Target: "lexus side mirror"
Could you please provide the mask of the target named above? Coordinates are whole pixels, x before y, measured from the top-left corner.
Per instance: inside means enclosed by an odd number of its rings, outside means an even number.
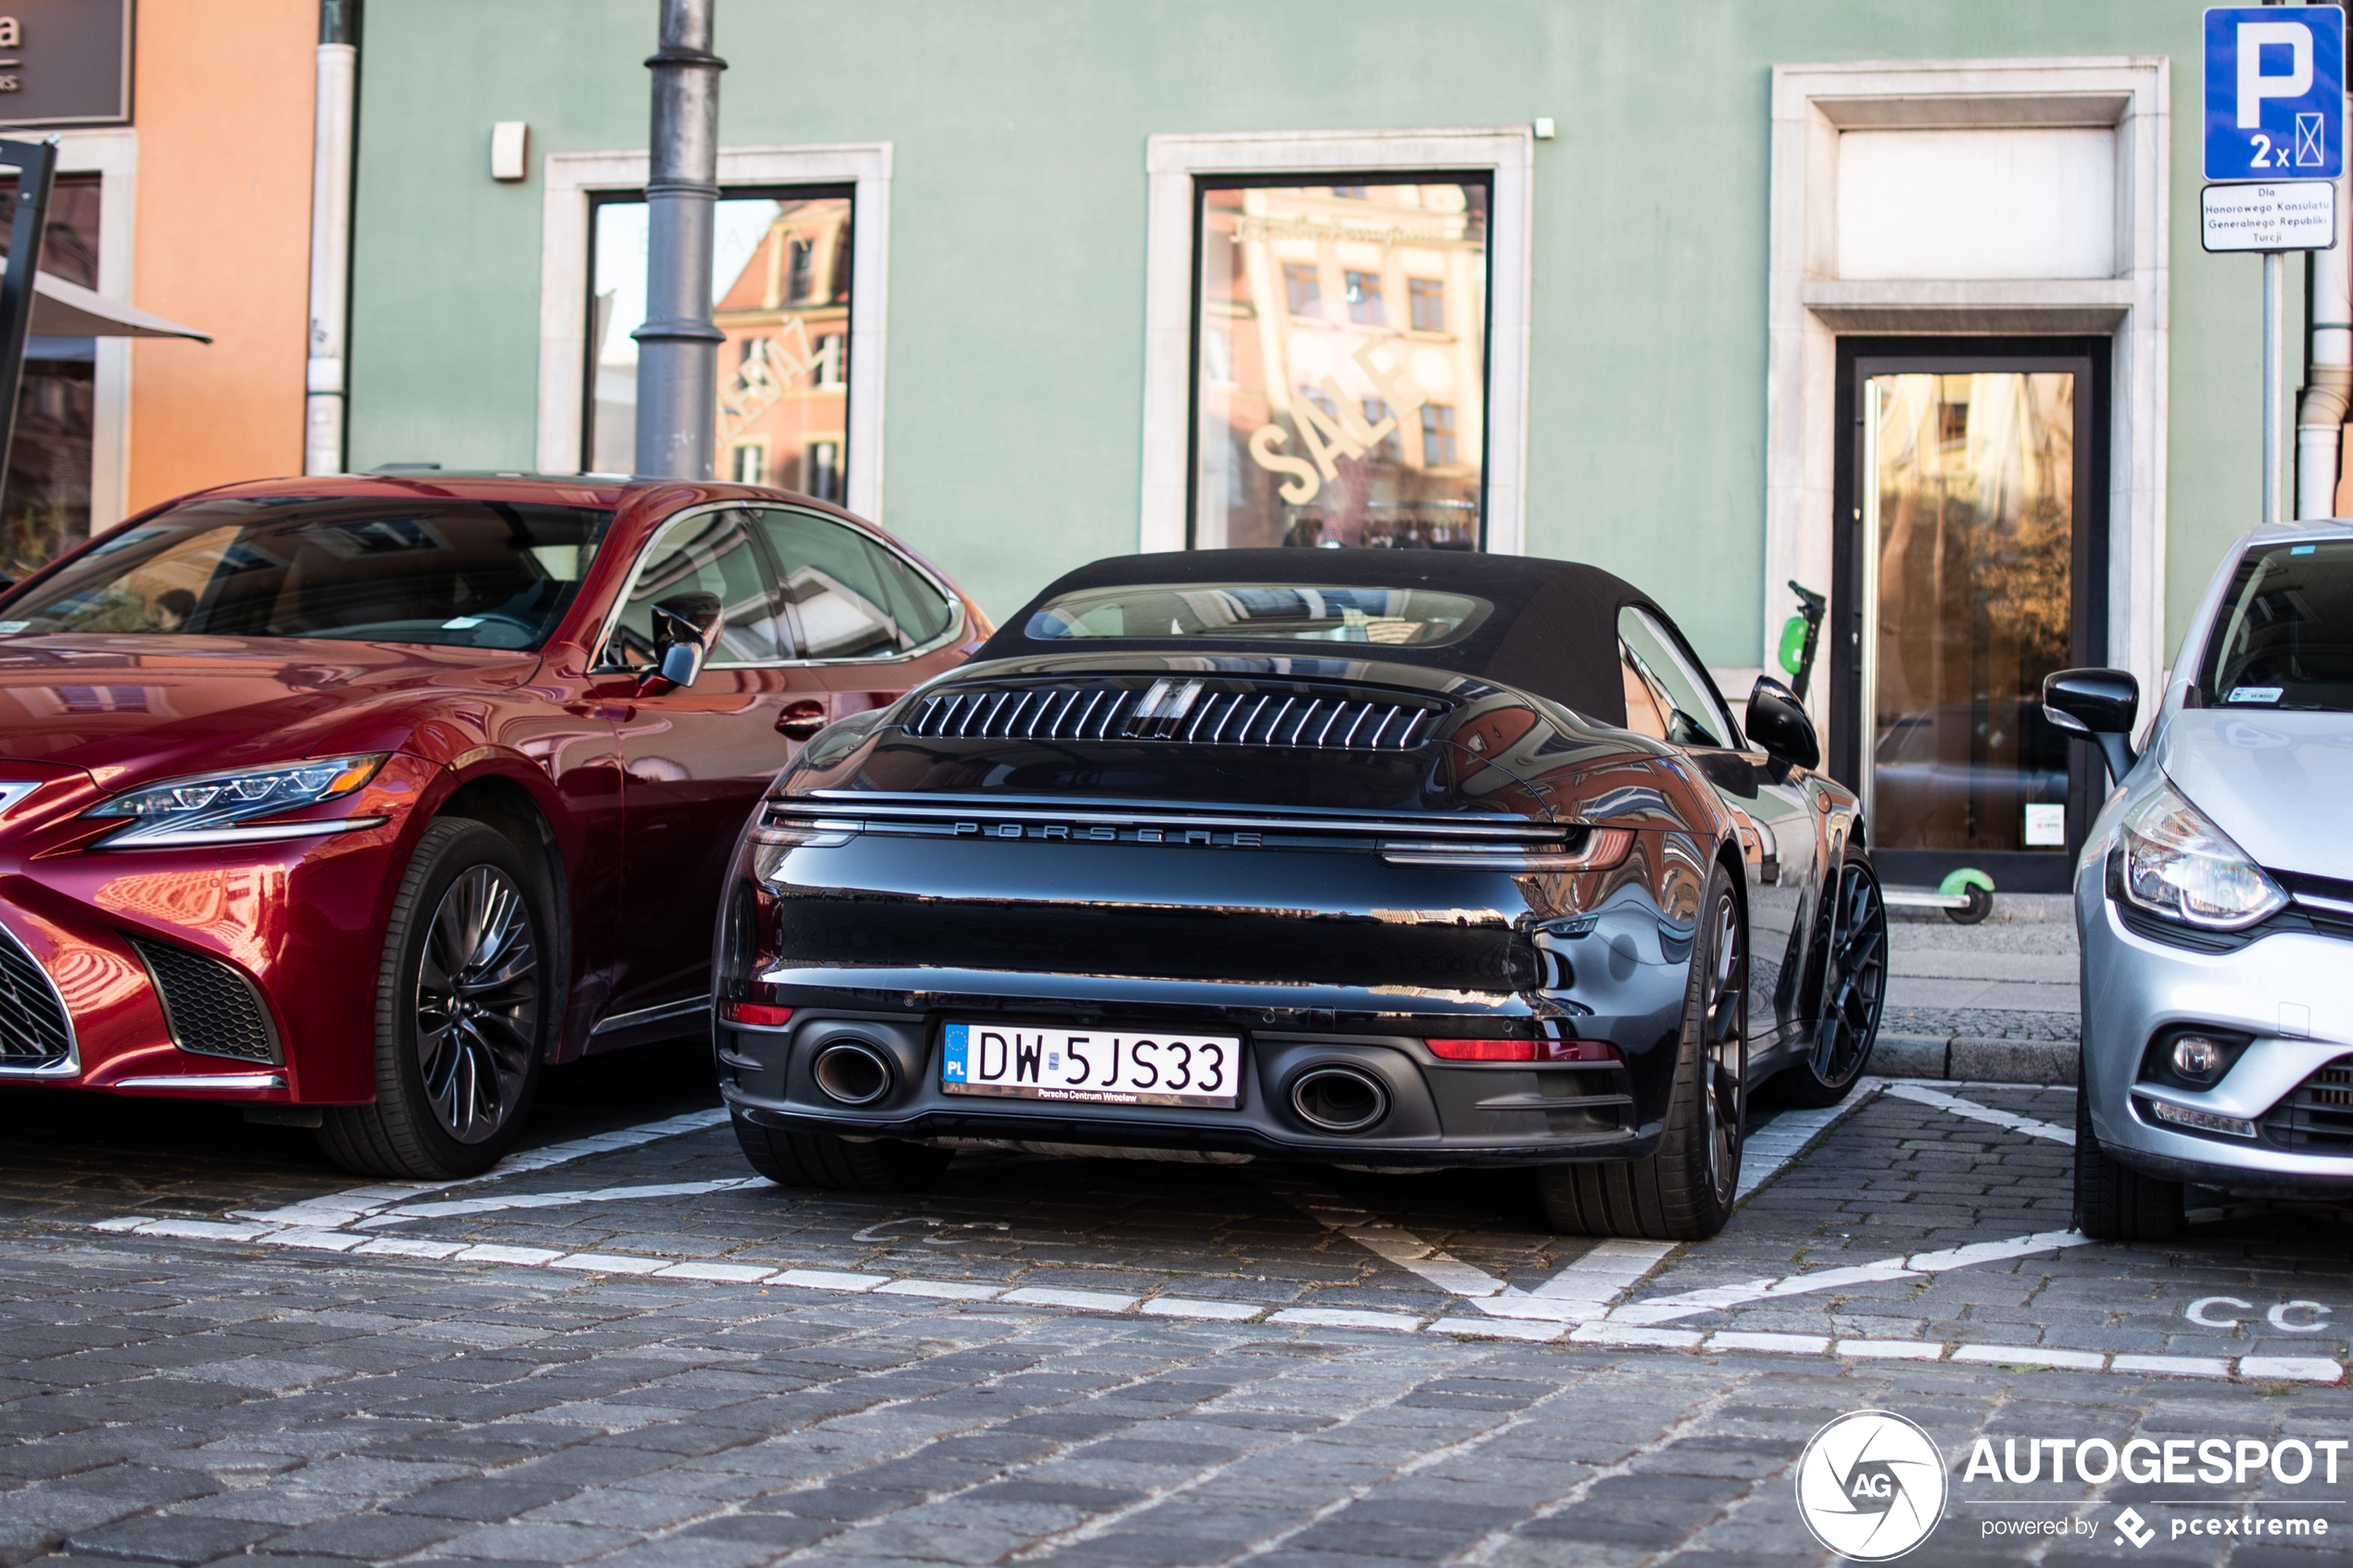
[[[1753,688],[1747,705],[1744,726],[1749,740],[1771,757],[1810,771],[1820,766],[1820,749],[1817,733],[1800,700],[1791,689],[1769,677],[1760,676]]]
[[[2120,783],[2137,761],[2129,740],[2137,720],[2138,692],[2136,677],[2125,671],[2095,668],[2061,671],[2045,677],[2041,696],[2045,716],[2057,729],[2089,738],[2097,745],[2113,781]]]
[[[656,654],[656,666],[639,677],[639,695],[655,696],[693,684],[700,673],[720,631],[723,605],[717,594],[692,592],[675,595],[650,607]]]

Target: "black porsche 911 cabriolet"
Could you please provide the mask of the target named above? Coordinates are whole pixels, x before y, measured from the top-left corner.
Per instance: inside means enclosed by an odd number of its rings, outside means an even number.
[[[1470,553],[1276,550],[1195,551],[1102,560],[1054,582],[962,668],[822,733],[781,777],[744,836],[719,934],[716,1060],[742,1147],[758,1172],[786,1185],[880,1190],[930,1180],[961,1147],[1229,1160],[1251,1157],[1390,1169],[1533,1167],[1554,1222],[1566,1232],[1670,1239],[1715,1235],[1734,1202],[1751,1086],[1807,1105],[1836,1102],[1863,1073],[1877,1031],[1885,969],[1885,918],[1855,797],[1821,774],[1813,728],[1787,690],[1760,679],[1741,728],[1667,615],[1635,587],[1590,566]]]

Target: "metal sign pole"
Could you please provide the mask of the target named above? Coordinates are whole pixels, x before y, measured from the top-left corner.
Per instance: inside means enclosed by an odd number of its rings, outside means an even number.
[[[711,321],[711,278],[717,182],[719,73],[726,64],[712,52],[712,0],[661,0],[661,50],[645,62],[654,74],[648,210],[647,320],[631,334],[639,344],[635,470],[641,475],[708,481],[713,473],[717,350],[726,337]]]
[[[2284,367],[2284,252],[2268,251],[2262,254],[2263,297],[2262,307],[2262,520],[2269,524],[2285,521],[2285,488],[2284,481],[2284,420],[2282,379]]]
[[[0,277],[0,506],[5,506],[7,454],[11,451],[26,345],[34,301],[34,281],[45,231],[46,211],[52,194],[58,146],[57,138],[37,143],[0,140],[0,165],[15,169],[16,182],[5,277]]]

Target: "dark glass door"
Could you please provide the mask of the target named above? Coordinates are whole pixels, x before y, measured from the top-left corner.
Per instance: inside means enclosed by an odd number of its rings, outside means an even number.
[[[2045,720],[2038,696],[2044,675],[2076,664],[2105,663],[2105,345],[2066,342],[1959,350],[1949,341],[1927,345],[1856,344],[1843,352],[1842,495],[1832,685],[1835,770],[1860,794],[1882,876],[1897,885],[1932,885],[1961,866],[1984,870],[2001,891],[2059,891],[2066,888],[2093,801],[2089,753]]]

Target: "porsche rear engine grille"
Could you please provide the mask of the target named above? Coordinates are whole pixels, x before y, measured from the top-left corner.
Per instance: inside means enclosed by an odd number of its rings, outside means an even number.
[[[0,927],[0,1069],[19,1071],[55,1068],[71,1060],[72,1035],[64,1005],[44,972],[13,935]]]
[[[2261,1125],[2266,1141],[2277,1148],[2315,1153],[2338,1154],[2353,1152],[2353,1056],[2345,1056],[2318,1070],[2265,1117]]]
[[[226,962],[178,947],[136,937],[128,938],[155,980],[174,1045],[188,1052],[272,1063],[280,1060],[276,1038],[261,1002],[243,974]]]
[[[1265,691],[1244,684],[1167,678],[1146,683],[1075,682],[943,693],[922,699],[906,730],[925,738],[1075,740],[1164,740],[1195,744],[1342,749],[1406,750],[1421,744],[1440,709],[1408,701],[1302,690]]]

